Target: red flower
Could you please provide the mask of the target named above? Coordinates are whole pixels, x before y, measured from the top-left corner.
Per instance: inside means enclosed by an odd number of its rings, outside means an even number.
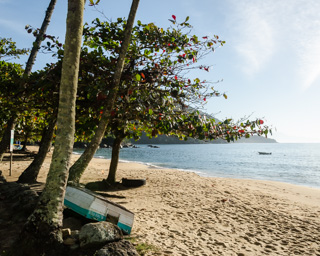
[[[263,120],[259,120],[259,124],[261,125],[265,122]]]
[[[172,15],[172,17],[176,22],[176,16],[174,15]]]

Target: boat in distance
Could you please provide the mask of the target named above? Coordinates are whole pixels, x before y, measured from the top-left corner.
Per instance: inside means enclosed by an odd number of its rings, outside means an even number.
[[[124,207],[109,200],[87,189],[80,187],[72,186],[68,185],[66,189],[64,204],[66,207],[83,216],[89,219],[100,221],[107,221],[112,223],[116,225],[126,234],[130,234],[132,229],[134,218],[134,213],[128,210]]]
[[[258,152],[260,156],[261,155],[271,155],[273,153],[271,152]]]

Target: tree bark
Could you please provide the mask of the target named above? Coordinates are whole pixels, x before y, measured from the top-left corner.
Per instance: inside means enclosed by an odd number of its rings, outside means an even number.
[[[27,143],[30,133],[29,129],[28,131],[27,129],[25,136],[24,135],[24,140],[22,144],[23,144],[23,146],[21,150],[24,151],[28,150],[27,149]]]
[[[110,90],[104,107],[104,111],[102,115],[97,129],[93,138],[91,142],[83,153],[70,169],[69,181],[71,181],[79,183],[81,176],[87,167],[94,155],[102,139],[111,116],[110,114],[113,108],[114,104],[120,84],[121,76],[128,47],[130,43],[131,35],[135,17],[138,7],[140,0],[133,0],[130,11],[127,24],[124,32],[124,36],[123,43],[121,47],[113,80],[113,85]]]
[[[119,156],[121,144],[124,138],[123,136],[117,136],[114,141],[113,144],[112,151],[112,155],[109,170],[108,176],[106,180],[107,183],[111,185],[115,184],[116,182],[116,173],[119,160]]]
[[[40,144],[39,150],[37,154],[32,162],[27,168],[20,176],[17,182],[20,183],[27,183],[32,184],[37,182],[37,177],[44,161],[49,150],[51,146],[52,141],[56,122],[56,118],[52,119],[54,120],[51,120],[48,127],[44,129]]]
[[[23,229],[19,239],[15,247],[19,246],[19,254],[28,256],[39,255],[66,255],[59,251],[62,247],[62,235],[61,230],[63,217],[62,213],[63,209],[65,191],[68,178],[69,162],[72,151],[74,139],[75,119],[75,106],[78,77],[80,53],[82,39],[83,25],[84,0],[68,0],[67,28],[66,31],[64,59],[63,58],[61,81],[59,95],[59,105],[57,121],[58,126],[52,160],[45,187],[39,199],[39,202],[34,211],[29,218]]]
[[[38,52],[40,48],[41,42],[45,39],[44,37],[44,33],[45,35],[48,26],[50,22],[51,18],[56,2],[56,0],[51,0],[48,7],[46,11],[45,17],[44,19],[38,35],[37,36],[32,48],[31,52],[26,65],[25,72],[24,72],[28,77],[30,74],[33,66]]]

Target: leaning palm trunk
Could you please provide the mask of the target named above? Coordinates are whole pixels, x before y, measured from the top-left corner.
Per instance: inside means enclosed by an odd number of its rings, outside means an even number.
[[[29,57],[26,66],[25,71],[24,73],[29,76],[31,73],[32,68],[34,64],[37,54],[40,48],[40,46],[42,42],[45,38],[44,36],[49,25],[54,8],[57,0],[51,0],[48,7],[46,11],[45,17],[44,19],[41,27],[34,43]]]
[[[27,183],[31,184],[37,182],[37,177],[44,161],[49,150],[51,146],[52,141],[56,122],[56,117],[54,117],[50,122],[48,127],[44,129],[38,153],[37,154],[32,162],[23,173],[19,176],[18,183]]]
[[[127,24],[124,32],[124,36],[123,43],[121,47],[119,57],[116,68],[113,80],[113,85],[110,89],[110,91],[106,100],[106,103],[104,107],[104,111],[101,117],[98,127],[95,132],[95,135],[90,143],[84,152],[80,157],[74,164],[70,169],[69,181],[79,183],[81,177],[94,155],[102,139],[110,119],[110,114],[113,108],[114,104],[120,84],[121,74],[122,74],[125,58],[129,44],[130,44],[131,35],[135,17],[140,0],[133,0],[130,11]]]
[[[23,229],[18,241],[19,251],[19,255],[65,255],[62,251],[62,235],[61,231],[63,215],[62,215],[65,190],[68,177],[69,161],[72,151],[74,141],[75,119],[75,105],[78,77],[81,43],[83,27],[83,22],[84,0],[68,0],[67,26],[65,44],[65,49],[63,62],[59,96],[59,104],[57,121],[58,127],[54,150],[52,160],[45,187],[39,199],[39,202],[34,211],[29,218]]]

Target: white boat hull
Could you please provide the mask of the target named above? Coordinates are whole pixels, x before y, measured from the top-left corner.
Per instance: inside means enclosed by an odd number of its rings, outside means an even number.
[[[96,194],[89,190],[82,188],[67,186],[64,203],[66,207],[89,219],[100,221],[107,221],[111,222],[115,224],[127,234],[131,233],[132,225],[133,227],[134,214],[125,208],[110,201],[97,194]]]

